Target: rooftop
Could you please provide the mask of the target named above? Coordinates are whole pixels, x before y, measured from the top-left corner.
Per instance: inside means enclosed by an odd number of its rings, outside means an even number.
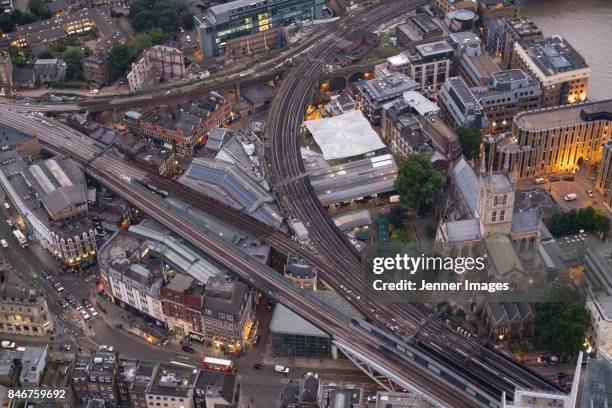
[[[317,162],[307,160],[306,167],[310,177],[311,184],[320,201],[324,205],[345,201],[378,193],[392,191],[397,173],[397,165],[393,157],[387,153],[379,156],[354,161],[329,167],[311,167],[312,163],[317,166]]]
[[[374,107],[378,108],[384,103],[401,95],[405,92],[419,88],[419,85],[411,78],[399,72],[392,72],[388,75],[367,80],[363,80],[356,83],[355,86],[362,94]]]
[[[155,375],[147,390],[147,394],[175,396],[178,397],[190,397],[192,391],[200,369],[195,368],[190,368],[171,364],[161,363],[156,371]]]
[[[474,218],[463,220],[447,222],[444,225],[446,229],[447,238],[449,242],[457,242],[473,240],[478,240],[481,238],[480,223],[479,219]]]
[[[529,56],[542,72],[546,76],[552,76],[557,74],[580,69],[588,68],[586,61],[566,40],[559,36],[554,36],[545,38],[530,38],[522,42],[521,45]]]
[[[323,153],[324,159],[329,160],[358,156],[367,153],[385,148],[385,144],[381,140],[361,111],[355,110],[343,114],[328,118],[313,120],[309,120],[305,122],[306,127],[311,134]]]
[[[453,179],[456,184],[472,215],[476,215],[476,208],[479,184],[479,180],[476,173],[465,159],[463,157],[456,163],[451,172]]]
[[[437,56],[435,55],[450,53],[454,52],[453,47],[445,40],[444,40],[418,45],[415,48],[422,58]]]
[[[538,27],[530,18],[526,17],[522,17],[520,18],[512,19],[508,21],[508,25],[521,37],[526,36],[541,35],[542,31]]]
[[[548,108],[524,112],[517,115],[514,120],[520,128],[527,130],[540,130],[558,128],[578,125],[592,120],[605,119],[612,116],[612,99],[607,100],[590,102],[580,104],[568,105],[552,108]]]
[[[217,200],[243,211],[274,227],[280,226],[282,222],[282,217],[274,196],[263,188],[254,178],[245,173],[242,167],[226,161],[207,158],[195,158],[187,171],[179,178],[180,182],[197,190],[203,191]]]

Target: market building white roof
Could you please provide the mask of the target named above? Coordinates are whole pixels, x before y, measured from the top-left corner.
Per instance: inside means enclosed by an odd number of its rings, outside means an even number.
[[[378,134],[374,131],[369,122],[359,110],[355,110],[334,117],[315,120],[306,121],[305,125],[322,151],[323,155],[326,160],[331,160],[358,156],[363,154],[381,149],[385,147]]]

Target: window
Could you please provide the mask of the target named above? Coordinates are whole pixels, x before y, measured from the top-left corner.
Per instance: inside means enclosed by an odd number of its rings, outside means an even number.
[[[494,222],[496,221],[497,213],[497,211],[493,211],[491,221]]]
[[[505,215],[505,210],[501,210],[500,215],[500,221],[504,221]]]

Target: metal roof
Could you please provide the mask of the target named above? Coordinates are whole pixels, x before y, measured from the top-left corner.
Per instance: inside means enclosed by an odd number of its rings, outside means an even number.
[[[306,127],[309,131],[321,149],[326,160],[352,157],[360,155],[384,148],[385,146],[379,137],[361,111],[355,110],[334,117],[315,120],[310,120],[305,122]]]

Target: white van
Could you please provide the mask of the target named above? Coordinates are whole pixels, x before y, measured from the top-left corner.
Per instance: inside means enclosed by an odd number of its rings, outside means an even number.
[[[572,193],[565,195],[564,198],[565,201],[572,201],[577,199],[577,194],[573,193]]]
[[[289,373],[289,368],[281,365],[275,365],[274,370],[275,372],[282,373],[286,374]]]

